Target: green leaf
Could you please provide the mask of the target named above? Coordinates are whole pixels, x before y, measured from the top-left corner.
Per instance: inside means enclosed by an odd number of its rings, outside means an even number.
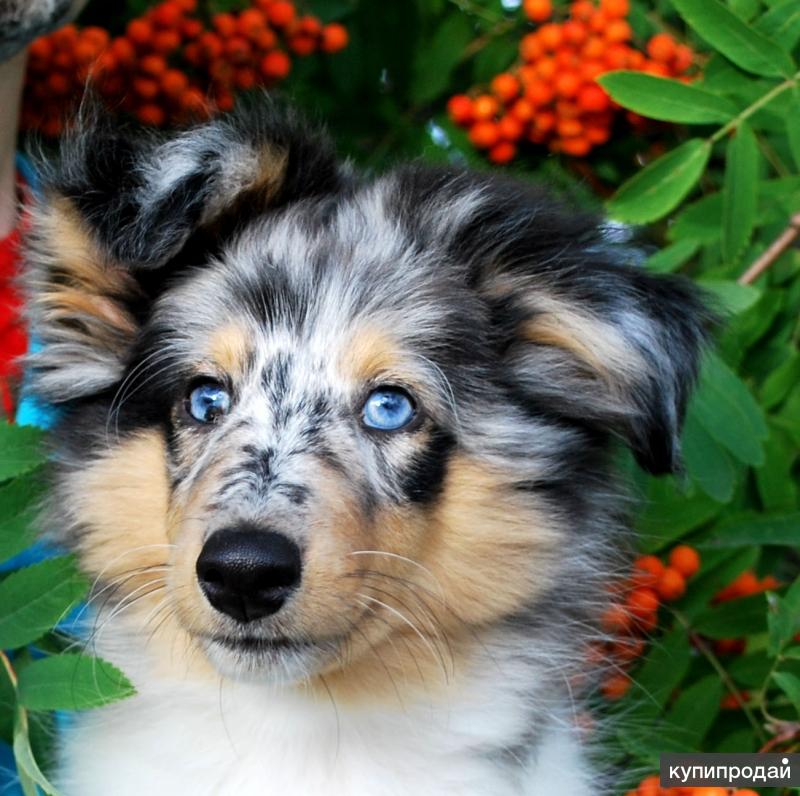
[[[683,200],[695,185],[705,170],[711,151],[710,143],[701,139],[690,139],[650,164],[625,183],[608,203],[607,210],[612,217],[628,223],[641,224],[657,220],[670,212]]]
[[[718,356],[712,354],[706,357],[700,385],[691,404],[697,418],[711,436],[726,448],[740,461],[759,466],[764,460],[762,441],[769,433],[762,410],[745,385]]]
[[[81,710],[99,707],[129,697],[135,693],[135,689],[123,673],[111,664],[103,660],[78,654],[63,654],[34,661],[20,673],[18,687],[20,703],[29,710]]]
[[[720,704],[723,694],[723,686],[718,676],[714,675],[704,678],[691,686],[680,694],[666,716],[667,725],[663,732],[690,749],[698,749],[716,719],[720,709]]]
[[[699,88],[678,81],[633,71],[614,71],[601,76],[598,81],[617,103],[626,108],[649,118],[674,123],[696,124],[727,123],[737,112],[736,106],[725,98]]]
[[[77,572],[73,557],[65,556],[44,561],[14,572],[0,583],[0,648],[10,649],[23,646],[36,640],[59,622],[86,594],[88,587],[86,579]]]
[[[745,285],[727,280],[707,279],[698,279],[697,284],[710,293],[718,300],[716,309],[726,314],[737,314],[750,308],[756,304],[761,296],[761,290],[751,285]]]
[[[785,0],[765,13],[755,24],[756,29],[782,46],[787,52],[791,52],[800,41],[800,6],[796,0]]]
[[[796,710],[800,713],[800,679],[794,675],[786,672],[774,672],[772,678],[781,689],[787,696],[792,703]]]
[[[772,409],[783,401],[794,386],[800,382],[800,353],[791,350],[786,360],[771,372],[762,385],[760,393],[761,402],[765,409]]]
[[[683,239],[690,239],[695,240],[702,244],[709,244],[717,241],[720,237],[723,204],[722,193],[718,192],[703,197],[691,203],[683,209],[677,216],[674,223],[668,231],[668,238],[672,241],[679,241]]]
[[[710,608],[696,617],[693,623],[693,630],[715,639],[735,638],[755,633],[763,632],[766,628],[766,603],[764,594],[760,594],[732,600]]]
[[[26,712],[21,708],[17,708],[13,746],[14,755],[23,792],[27,796],[38,796],[37,785],[49,796],[60,796],[58,792],[41,770],[34,756],[28,732],[28,722]]]
[[[701,548],[728,548],[755,545],[779,545],[796,546],[800,537],[800,512],[789,512],[791,513],[758,515],[749,513],[730,517],[718,524],[708,536],[696,544]]]
[[[33,524],[36,514],[36,505],[43,491],[41,482],[37,479],[28,477],[14,479],[0,487],[0,563],[7,560],[21,552],[32,543],[34,537]]]
[[[657,713],[665,704],[676,687],[680,684],[689,668],[691,656],[687,635],[682,629],[670,631],[658,644],[653,645],[642,665],[633,678],[633,685],[630,693],[633,700],[640,703],[638,709],[645,713]]]
[[[771,436],[765,441],[765,464],[755,470],[756,483],[763,507],[767,512],[790,511],[797,506],[798,488],[792,473],[798,454],[797,448],[791,439],[779,428],[773,426]],[[797,538],[800,542],[800,528]]]
[[[0,481],[25,474],[42,465],[45,460],[43,449],[41,444],[42,432],[35,427],[13,425],[0,421]]]
[[[645,263],[646,269],[659,273],[666,273],[675,271],[695,255],[700,246],[699,242],[691,239],[680,239],[650,256]]]
[[[748,124],[742,122],[728,144],[723,196],[722,254],[727,264],[736,264],[751,238],[755,225],[758,206],[759,174],[759,149],[755,135]]]
[[[768,654],[774,658],[781,652],[782,648],[790,642],[797,631],[800,620],[796,609],[791,600],[783,599],[776,594],[768,594],[769,611],[767,615],[768,635]]]
[[[473,35],[471,22],[464,13],[454,12],[447,15],[432,38],[424,49],[420,50],[414,62],[414,78],[411,90],[411,99],[418,104],[427,104],[446,92],[449,87],[451,74],[460,61],[464,49],[470,41]]]
[[[797,120],[800,116],[800,94],[795,94],[790,101],[790,108],[786,118],[786,132],[792,156],[798,170],[800,170],[800,125],[798,125]],[[800,5],[797,12],[800,13]]]
[[[776,42],[759,32],[746,23],[717,0],[672,0],[674,7],[688,24],[701,36],[735,64],[745,70],[755,74],[771,77],[781,76],[790,77],[796,69],[791,56]]]
[[[715,500],[721,503],[729,501],[732,497],[736,481],[736,471],[727,453],[705,430],[691,411],[687,415],[684,426],[682,449],[687,474],[703,491]]]
[[[648,484],[646,508],[637,524],[642,552],[657,552],[676,539],[712,520],[721,510],[720,504],[701,492],[690,495],[685,494],[676,488],[674,479],[650,479]]]

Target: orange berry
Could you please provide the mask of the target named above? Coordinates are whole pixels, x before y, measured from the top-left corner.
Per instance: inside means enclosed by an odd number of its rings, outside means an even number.
[[[627,631],[631,624],[632,617],[624,606],[618,603],[614,603],[607,608],[603,614],[601,620],[601,625],[604,630],[610,633],[621,633]],[[539,122],[540,118],[538,115],[536,121],[536,126],[539,127]],[[555,118],[553,115],[553,127],[555,124]],[[550,130],[545,130],[542,132],[547,132]]]
[[[738,700],[734,694],[728,693],[723,696],[720,701],[720,707],[725,710],[735,710],[740,709],[740,705]]]
[[[212,24],[217,33],[224,38],[234,36],[237,32],[237,20],[231,13],[216,13],[211,18]]]
[[[292,35],[288,40],[288,46],[294,53],[300,56],[307,56],[312,54],[317,48],[317,41],[315,37],[305,34]]]
[[[152,26],[146,21],[142,19],[134,19],[126,26],[126,36],[137,48],[141,48],[149,44],[152,38],[153,32]]]
[[[170,69],[165,72],[161,78],[161,88],[165,95],[171,98],[176,99],[180,98],[189,86],[189,80],[185,73],[177,69]]]
[[[733,794],[733,796],[760,796],[757,792],[751,789],[737,789]]]
[[[630,5],[629,0],[601,0],[600,5],[601,10],[609,19],[620,19],[626,17],[630,11]]]
[[[208,114],[208,103],[203,93],[196,87],[189,87],[181,97],[180,102],[181,108],[190,115],[202,117]]]
[[[278,0],[267,7],[267,12],[268,18],[270,23],[275,26],[281,28],[288,26],[295,20],[295,8],[293,4],[287,0]]]
[[[721,639],[714,641],[713,647],[716,654],[720,656],[733,655],[740,655],[745,651],[747,642],[745,638],[734,638],[732,639]]]
[[[611,650],[613,656],[623,663],[629,663],[639,658],[643,654],[646,645],[643,639],[626,639],[615,642],[612,646]]]
[[[608,42],[617,43],[630,41],[633,35],[631,27],[628,22],[623,19],[614,19],[606,27],[604,31],[604,37]]]
[[[108,32],[103,28],[96,26],[88,26],[82,30],[81,37],[86,40],[91,42],[96,45],[98,49],[105,48],[109,43],[110,37]]]
[[[582,63],[580,71],[581,76],[585,82],[593,83],[600,76],[606,72],[606,67],[599,61],[586,60]]]
[[[633,563],[634,578],[638,584],[644,585],[655,586],[658,580],[664,573],[665,566],[660,559],[653,555],[646,555],[638,557]]]
[[[78,30],[75,25],[70,24],[63,27],[53,33],[51,38],[58,47],[70,47],[78,40],[79,36]]]
[[[205,32],[200,38],[198,42],[200,51],[206,59],[211,60],[217,58],[222,54],[223,48],[222,42],[217,34],[210,32]]]
[[[28,53],[31,59],[45,61],[51,56],[53,49],[53,45],[51,39],[45,36],[34,40],[29,47]]]
[[[154,104],[149,103],[141,106],[136,110],[136,116],[142,124],[159,127],[165,123],[166,119],[166,113],[162,108]]]
[[[629,689],[631,684],[630,678],[626,675],[622,673],[610,675],[602,684],[601,689],[604,696],[608,699],[613,701],[621,699],[625,695]]]
[[[181,44],[181,36],[176,30],[161,30],[154,33],[152,44],[155,51],[162,54],[167,54],[171,53],[179,48]]]
[[[675,54],[676,43],[672,36],[666,33],[659,33],[651,38],[647,44],[646,49],[649,56],[654,60],[663,63],[669,63]]]
[[[602,34],[608,24],[609,19],[605,13],[601,10],[597,9],[588,21],[589,26],[591,31],[598,34]]]
[[[255,69],[249,66],[237,68],[234,77],[234,83],[237,88],[244,91],[252,89],[257,84],[257,75]]]
[[[60,72],[53,72],[48,75],[46,83],[49,93],[54,96],[64,96],[70,93],[72,87],[71,82],[67,76]]]
[[[161,55],[151,54],[141,58],[139,62],[139,69],[143,74],[155,77],[160,77],[167,69],[167,64],[165,59]]]
[[[224,54],[233,65],[241,65],[249,61],[252,55],[252,49],[250,44],[247,39],[237,35],[229,38],[224,44]]]
[[[656,585],[656,591],[661,598],[666,601],[672,601],[678,599],[685,593],[686,587],[684,576],[677,570],[671,567],[667,567]]]
[[[537,35],[540,42],[545,49],[551,51],[555,51],[561,45],[563,40],[562,27],[554,23],[548,23],[539,28]]]
[[[544,50],[537,33],[528,33],[521,39],[519,47],[520,55],[522,59],[528,62],[532,62],[538,59],[543,54]]]
[[[447,104],[447,111],[452,121],[457,125],[464,126],[470,123],[473,119],[473,109],[472,100],[466,95],[461,94],[452,96]]]
[[[555,90],[559,96],[567,98],[572,98],[576,96],[581,86],[581,77],[576,73],[571,71],[562,73],[556,78],[555,85]]]
[[[73,54],[76,64],[86,65],[90,64],[97,57],[97,47],[91,42],[82,40],[77,42],[73,50]]]
[[[484,94],[475,98],[473,102],[473,109],[474,117],[479,120],[487,120],[492,119],[498,114],[500,107],[496,98],[488,94]]]
[[[556,115],[550,111],[539,111],[534,118],[534,126],[537,132],[541,134],[545,134],[550,132],[555,128],[557,121]],[[627,618],[625,623],[629,623],[629,618]]]
[[[593,0],[577,0],[570,6],[570,13],[572,18],[584,22],[589,21],[595,12],[596,7],[592,1]]]
[[[562,25],[563,39],[573,45],[580,46],[589,38],[589,32],[586,26],[581,22],[573,20],[569,20]]]
[[[692,65],[694,58],[694,53],[688,45],[679,44],[675,49],[675,53],[673,59],[672,66],[676,74],[681,74],[687,71]]]
[[[577,99],[579,107],[588,112],[601,112],[607,110],[611,104],[609,96],[601,86],[595,83],[582,86],[578,94]]]
[[[654,61],[650,61],[645,64],[641,71],[647,74],[659,77],[670,77],[670,72],[667,66],[663,64]]]
[[[600,37],[596,35],[591,35],[586,41],[583,46],[581,53],[583,59],[596,60],[603,58],[606,48],[606,42]]]
[[[524,124],[513,115],[507,114],[498,121],[501,138],[507,141],[515,142],[522,138],[524,131]]]
[[[516,146],[512,143],[508,141],[501,141],[489,150],[488,159],[492,162],[498,165],[503,165],[512,161],[516,155]]]
[[[263,12],[256,8],[248,8],[241,12],[237,20],[237,29],[239,34],[251,39],[267,27],[267,21]]]
[[[526,98],[535,106],[540,107],[549,104],[555,97],[555,90],[551,84],[543,80],[536,79],[527,85],[525,93]]]
[[[330,54],[338,52],[344,49],[349,44],[349,35],[347,30],[343,25],[336,23],[332,23],[325,26],[322,30],[322,37],[321,48],[323,52]]]
[[[197,0],[174,0],[181,10],[187,13],[194,13],[197,9]]]
[[[305,15],[297,20],[295,27],[293,31],[295,33],[316,37],[320,35],[322,31],[322,24],[316,17],[309,15]]]
[[[154,100],[158,95],[160,90],[159,83],[150,78],[142,77],[136,77],[132,83],[132,87],[135,94],[145,100]]]
[[[660,779],[658,775],[654,775],[644,779],[639,785],[638,790],[638,796],[661,796],[662,790],[660,784]]]
[[[510,107],[508,113],[516,119],[524,124],[529,122],[534,118],[535,109],[532,103],[526,99],[519,99]]]
[[[583,126],[579,120],[572,118],[561,118],[558,122],[556,128],[558,135],[564,138],[569,138],[581,135],[583,131]]]
[[[474,124],[470,130],[468,135],[470,140],[475,147],[479,149],[490,149],[496,145],[500,138],[500,132],[499,127],[496,122],[487,120],[482,120]]]
[[[604,144],[609,140],[611,132],[610,124],[587,124],[585,128],[585,136],[593,146]]]
[[[609,70],[622,69],[628,66],[630,50],[631,49],[622,44],[613,44],[605,49],[604,60]]]
[[[258,51],[265,52],[269,51],[275,48],[278,40],[275,32],[268,28],[266,28],[253,37],[252,39],[254,46]]]
[[[524,0],[523,5],[523,11],[528,19],[534,22],[544,22],[552,16],[553,11],[552,0]]]
[[[626,604],[628,611],[636,618],[646,618],[658,610],[659,604],[659,597],[653,589],[642,587],[633,590],[627,597]],[[583,131],[582,124],[573,120],[565,120],[559,123],[558,128],[559,135],[568,138],[580,135]],[[565,128],[567,124],[576,125],[578,130],[567,131]]]
[[[136,58],[136,49],[128,38],[120,37],[114,40],[110,46],[110,51],[116,58],[121,65],[130,65],[134,63]]]
[[[287,77],[291,69],[291,61],[289,57],[285,52],[278,50],[274,50],[266,55],[261,61],[259,67],[261,72],[264,77],[270,80],[277,80]]]
[[[544,57],[537,62],[535,66],[537,76],[543,80],[550,81],[554,79],[558,71],[558,68],[555,59],[551,57]]]
[[[165,2],[153,9],[149,16],[154,25],[161,28],[170,29],[177,26],[181,19],[183,11],[177,3],[171,2]]]
[[[517,77],[507,72],[498,75],[491,81],[491,89],[494,95],[502,102],[506,104],[517,98],[520,92],[520,83]]]
[[[215,98],[215,102],[217,109],[223,112],[229,112],[234,109],[235,101],[233,94],[226,90],[218,90]]]
[[[184,19],[181,25],[181,32],[184,38],[192,40],[200,36],[204,30],[203,25],[200,20],[194,19]]]
[[[671,552],[669,558],[670,565],[681,573],[687,579],[692,577],[699,571],[701,564],[700,556],[697,551],[692,547],[688,545],[677,545]]]

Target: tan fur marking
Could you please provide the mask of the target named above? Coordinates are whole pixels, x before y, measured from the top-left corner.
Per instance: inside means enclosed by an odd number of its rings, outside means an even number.
[[[637,379],[646,369],[646,365],[633,347],[626,343],[617,330],[600,319],[577,311],[558,299],[538,295],[532,308],[537,314],[525,322],[521,331],[526,340],[539,344],[557,347],[573,354],[591,368],[593,372],[610,383],[623,379],[627,381]]]
[[[240,324],[234,322],[226,325],[213,333],[210,342],[210,356],[213,363],[224,372],[232,376],[241,376],[244,371],[250,348],[246,329]]]
[[[288,152],[277,150],[271,146],[265,146],[259,154],[257,176],[254,182],[253,188],[261,193],[267,201],[272,200],[282,187],[285,179],[286,170],[288,163]]]
[[[383,331],[374,327],[367,326],[362,328],[353,335],[349,344],[343,348],[341,368],[343,372],[356,383],[363,383],[371,380],[382,374],[395,371],[405,358],[393,340]]]

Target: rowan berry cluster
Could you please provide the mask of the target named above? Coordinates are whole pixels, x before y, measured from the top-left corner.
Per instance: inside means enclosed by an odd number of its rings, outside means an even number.
[[[629,123],[642,124],[641,117],[625,112],[614,103],[596,79],[610,70],[627,69],[665,77],[685,78],[695,60],[692,50],[664,33],[651,37],[643,53],[632,44],[633,32],[628,20],[630,0],[577,0],[571,3],[568,18],[561,22],[553,21],[552,0],[525,0],[523,10],[529,21],[539,24],[537,29],[524,35],[520,42],[520,60],[514,68],[498,75],[492,80],[488,91],[453,96],[448,103],[448,111],[453,123],[468,129],[470,142],[496,164],[509,163],[516,155],[520,144],[526,142],[547,146],[551,151],[581,157],[608,141],[615,120],[624,113]]]
[[[228,111],[234,106],[236,93],[260,86],[272,86],[289,75],[293,56],[308,56],[316,52],[335,53],[348,45],[348,30],[338,23],[323,25],[317,17],[300,14],[290,0],[254,0],[247,8],[235,13],[217,13],[206,24],[197,12],[197,0],[165,0],[129,22],[123,35],[113,38],[102,28],[70,26],[35,41],[31,46],[22,120],[24,129],[38,129],[48,137],[60,134],[63,121],[77,98],[81,96],[88,78],[109,107],[132,113],[142,123],[158,127],[204,117],[216,111]]]
[[[626,670],[644,652],[646,635],[654,630],[658,623],[658,611],[661,604],[679,599],[686,592],[686,582],[697,573],[701,565],[701,560],[697,550],[687,545],[678,545],[669,553],[667,565],[654,555],[643,555],[635,560],[631,576],[623,583],[615,585],[616,599],[606,611],[602,620],[603,629],[614,638],[604,645],[603,653],[606,660],[614,663],[614,672],[605,679],[601,686],[601,690],[605,697],[612,700],[619,699],[628,691],[631,682]]]
[[[637,789],[629,792],[625,796],[760,796],[757,792],[751,789],[737,789],[721,787],[684,787],[662,788],[659,783],[659,778],[656,774],[643,779]]]

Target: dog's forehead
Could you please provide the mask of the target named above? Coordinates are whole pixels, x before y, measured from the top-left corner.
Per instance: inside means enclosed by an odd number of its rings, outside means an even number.
[[[236,327],[252,346],[279,351],[302,351],[311,358],[324,359],[362,335],[423,354],[446,343],[458,326],[453,320],[475,315],[471,297],[442,244],[421,246],[414,227],[392,209],[386,186],[332,202],[307,202],[250,221],[222,251],[163,298],[157,314],[184,337],[205,346],[230,336]]]

